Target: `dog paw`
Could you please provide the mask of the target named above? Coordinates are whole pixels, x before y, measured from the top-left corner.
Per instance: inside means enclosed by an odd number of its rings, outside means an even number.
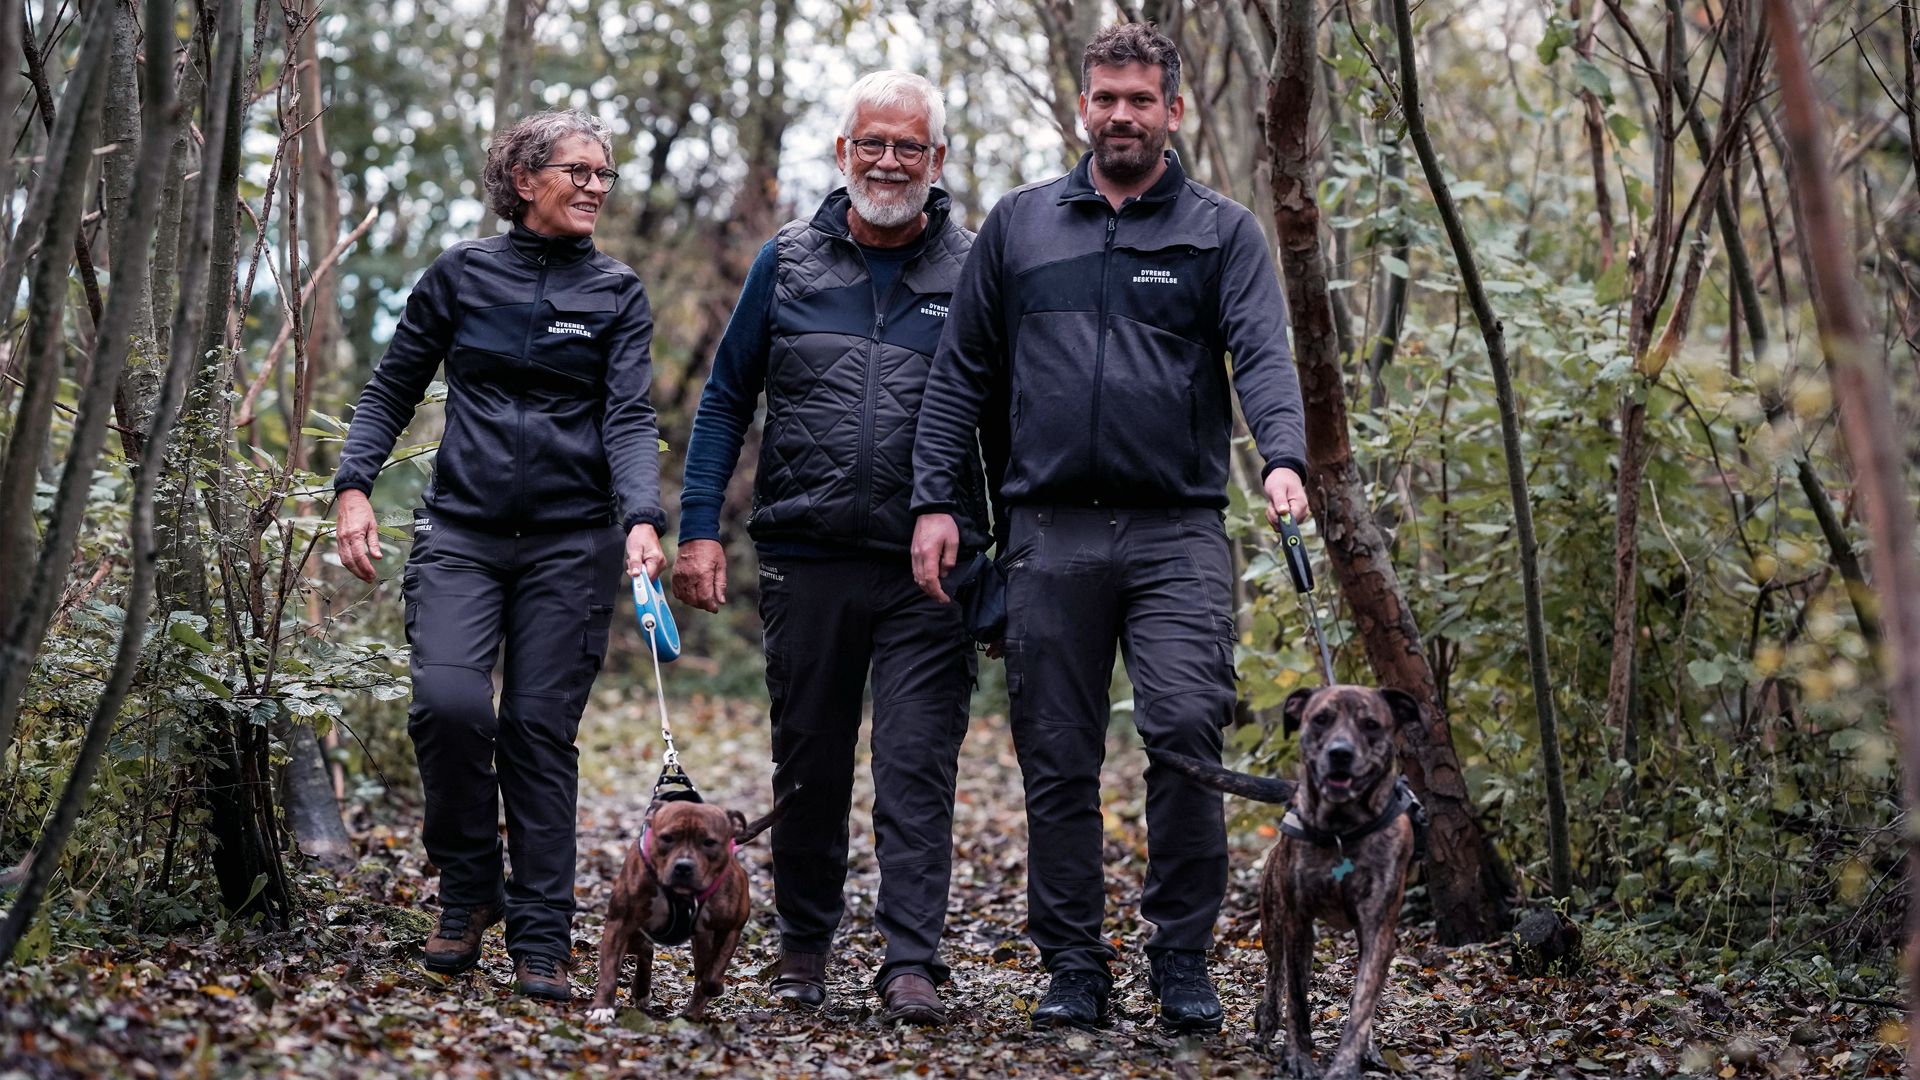
[[[589,1023],[600,1024],[608,1024],[614,1020],[616,1010],[611,1007],[596,1007],[591,1009],[586,1013],[586,1018]]]

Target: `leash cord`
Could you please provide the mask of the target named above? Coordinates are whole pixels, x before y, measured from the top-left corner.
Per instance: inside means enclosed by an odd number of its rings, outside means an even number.
[[[663,770],[678,768],[679,761],[670,726],[656,636],[658,628],[657,618],[650,613],[643,617],[643,627],[648,636],[649,650],[655,675],[656,693],[661,725],[661,732],[665,747],[662,763]]]

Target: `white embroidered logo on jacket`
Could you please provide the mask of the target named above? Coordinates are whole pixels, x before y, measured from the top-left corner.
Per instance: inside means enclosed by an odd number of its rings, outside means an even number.
[[[570,334],[590,338],[592,337],[592,332],[582,324],[576,322],[556,321],[547,328],[548,333]]]

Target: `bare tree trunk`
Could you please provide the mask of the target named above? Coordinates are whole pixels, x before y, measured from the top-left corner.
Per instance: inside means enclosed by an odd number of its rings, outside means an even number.
[[[1571,897],[1572,872],[1559,737],[1547,664],[1544,621],[1536,539],[1520,441],[1518,416],[1501,325],[1489,303],[1470,244],[1428,132],[1420,101],[1411,20],[1406,0],[1390,0],[1398,44],[1401,102],[1408,129],[1461,272],[1462,282],[1483,335],[1494,379],[1503,435],[1503,448],[1519,546],[1529,663],[1541,748],[1543,778],[1546,787],[1552,888],[1556,897]]]
[[[1766,13],[1774,41],[1788,147],[1799,173],[1795,193],[1808,233],[1821,300],[1815,310],[1841,416],[1841,429],[1852,460],[1872,542],[1871,554],[1884,636],[1880,667],[1901,752],[1903,800],[1910,820],[1920,815],[1920,561],[1914,554],[1914,517],[1901,457],[1902,438],[1894,416],[1893,393],[1886,370],[1868,340],[1868,325],[1860,303],[1844,218],[1827,171],[1829,149],[1818,97],[1789,2],[1767,0]],[[1920,1077],[1920,934],[1920,838],[1906,830],[1909,942],[1902,961],[1907,983],[1908,1076]]]
[[[119,205],[128,217],[114,226],[121,239],[115,246],[114,281],[128,283],[126,288],[115,286],[96,336],[97,350],[73,428],[67,459],[30,584],[7,625],[5,647],[9,654],[30,657],[37,654],[62,587],[82,522],[95,467],[103,445],[121,373],[135,344],[130,333],[148,301],[143,291],[157,206],[152,200],[130,200]],[[143,144],[127,185],[151,187],[158,184],[165,165],[166,147]],[[169,92],[163,92],[148,108],[146,137],[168,137],[177,121]],[[25,679],[0,675],[0,729],[10,734]],[[134,58],[130,49],[122,59],[129,64]]]
[[[0,930],[0,964],[6,964],[37,913],[81,810],[130,686],[142,650],[154,579],[156,550],[152,513],[154,488],[173,421],[178,412],[191,355],[181,351],[172,360],[135,488],[130,528],[133,576],[126,602],[126,616],[111,673],[89,721],[83,743],[49,826],[37,845],[28,878]],[[180,121],[166,64],[170,58],[173,23],[172,0],[146,0],[149,86],[151,90],[137,175],[143,183],[157,184],[165,166],[172,126]],[[141,220],[121,233],[128,245],[115,248],[115,286],[108,322],[131,322],[136,308],[146,298],[131,282],[143,280],[157,208],[150,200],[136,200],[129,210]],[[105,413],[105,398],[118,383],[118,373],[105,374],[97,363],[87,397],[97,413]],[[196,286],[197,271],[190,266],[187,293]],[[130,279],[120,277],[123,268],[139,276]],[[102,341],[114,341],[103,326]],[[114,328],[124,343],[125,328]],[[202,188],[213,186],[209,176]]]
[[[1583,108],[1584,128],[1588,143],[1589,159],[1594,185],[1595,209],[1600,231],[1600,253],[1599,268],[1602,273],[1609,269],[1616,255],[1614,215],[1607,177],[1606,136],[1602,107],[1596,94],[1584,86],[1577,92]],[[1579,0],[1572,0],[1569,13],[1579,23],[1576,33],[1575,50],[1584,62],[1592,63],[1594,29],[1599,12],[1585,9]]]
[[[1367,505],[1362,477],[1354,461],[1347,426],[1347,405],[1315,192],[1313,129],[1309,122],[1316,82],[1314,0],[1281,0],[1275,58],[1266,92],[1267,139],[1275,190],[1274,210],[1307,420],[1309,490],[1342,594],[1355,612],[1370,665],[1383,685],[1408,691],[1423,703],[1424,726],[1406,732],[1404,764],[1433,821],[1426,865],[1439,937],[1449,944],[1491,940],[1505,928],[1505,900],[1480,829],[1420,637],[1382,536]]]
[[[0,0],[0,148],[4,148],[0,163],[0,190],[13,191],[16,187],[12,156],[15,143],[20,133],[16,128],[15,118],[26,88],[25,81],[18,77],[14,58],[22,55],[22,39],[25,15],[22,0]],[[0,262],[11,257],[11,200],[0,212]],[[11,361],[10,356],[0,360],[0,370],[9,370]],[[0,348],[7,348],[7,342],[0,340]]]
[[[1661,370],[1648,355],[1670,265],[1668,261],[1671,230],[1676,133],[1671,123],[1672,77],[1681,66],[1677,33],[1669,17],[1663,37],[1662,67],[1655,76],[1654,125],[1651,130],[1656,155],[1652,223],[1629,256],[1629,271],[1633,278],[1627,352],[1634,360],[1634,376],[1621,394],[1619,460],[1616,478],[1613,619],[1606,716],[1607,727],[1620,733],[1619,756],[1633,766],[1638,757],[1634,668],[1638,641],[1638,551],[1641,490],[1648,451],[1646,444],[1646,400]],[[1629,802],[1634,791],[1631,780],[1624,794]]]
[[[532,6],[532,0],[506,0],[506,9],[499,40],[499,64],[493,95],[495,136],[505,131],[520,117],[528,86],[528,77],[531,58],[533,22],[539,11]],[[489,211],[484,228],[487,233],[497,232],[502,224],[498,216]]]
[[[5,639],[0,640],[0,759],[9,748],[23,692],[38,648],[26,599],[37,540],[32,500],[59,390],[64,339],[63,312],[68,290],[67,252],[78,225],[86,191],[83,181],[94,144],[114,18],[112,9],[103,3],[90,15],[75,77],[70,79],[50,142],[47,163],[29,200],[28,216],[41,226],[26,332],[26,387],[17,411],[0,474],[0,612],[4,612]],[[16,242],[15,256],[24,256],[25,235]]]

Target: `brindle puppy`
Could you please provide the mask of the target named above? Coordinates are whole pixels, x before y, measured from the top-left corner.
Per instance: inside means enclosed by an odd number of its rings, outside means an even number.
[[[656,802],[649,810],[642,836],[631,846],[614,886],[599,951],[599,976],[588,1019],[597,1023],[612,1021],[622,958],[630,954],[639,961],[631,989],[634,1008],[647,1008],[651,993],[651,969],[655,944],[675,945],[692,938],[694,987],[684,1015],[695,1020],[704,1019],[707,1002],[724,992],[726,972],[750,912],[748,875],[733,855],[738,845],[751,841],[780,817],[781,807],[750,824],[742,814],[697,801]]]
[[[1358,1080],[1363,1061],[1377,1058],[1371,1041],[1374,1015],[1396,945],[1397,920],[1416,845],[1417,803],[1399,793],[1395,733],[1400,725],[1419,722],[1420,709],[1414,697],[1397,690],[1336,686],[1296,690],[1283,709],[1285,731],[1301,730],[1302,782],[1251,776],[1180,755],[1153,754],[1154,760],[1224,792],[1267,802],[1291,804],[1280,838],[1267,857],[1262,879],[1261,920],[1268,965],[1266,986],[1256,1020],[1256,1035],[1267,1042],[1285,1026],[1285,1044],[1278,1059],[1282,1076],[1311,1078],[1323,1075],[1314,1063],[1307,997],[1316,919],[1339,929],[1356,929],[1360,953],[1357,978],[1340,1044],[1325,1074],[1332,1080]],[[1382,824],[1391,807],[1408,803]]]

